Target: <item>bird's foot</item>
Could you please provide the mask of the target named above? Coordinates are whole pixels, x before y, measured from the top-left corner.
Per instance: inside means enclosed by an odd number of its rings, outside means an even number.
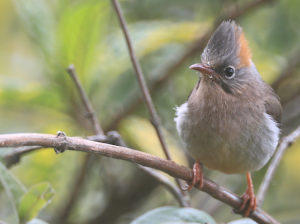
[[[195,186],[195,185],[199,184],[199,186],[200,190],[203,186],[203,173],[201,167],[201,166],[198,160],[197,160],[194,165],[193,168],[193,179],[190,184],[186,182],[186,187],[182,189],[185,191],[189,190]]]
[[[251,211],[255,211],[257,207],[257,200],[255,196],[252,182],[250,173],[247,173],[247,180],[248,184],[247,188],[245,192],[241,197],[242,199],[242,203],[238,210],[237,211],[238,213],[242,213],[244,217],[248,217],[250,215]]]

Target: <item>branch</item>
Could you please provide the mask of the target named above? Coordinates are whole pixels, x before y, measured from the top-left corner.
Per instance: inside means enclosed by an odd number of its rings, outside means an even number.
[[[32,146],[53,147],[57,151],[63,151],[67,149],[69,150],[78,151],[100,155],[124,160],[160,170],[176,178],[180,178],[188,182],[192,180],[193,175],[193,171],[172,161],[164,159],[142,152],[126,148],[103,143],[99,143],[75,137],[67,137],[61,131],[57,136],[46,134],[10,134],[0,135],[0,147],[11,147]],[[201,190],[209,194],[213,197],[227,204],[236,209],[238,209],[242,202],[241,198],[210,180],[205,177],[203,187]],[[255,212],[251,213],[250,218],[259,223],[266,224],[279,224],[279,222],[274,219],[258,207]]]
[[[153,177],[161,184],[169,190],[171,194],[175,195],[175,198],[179,203],[182,207],[188,207],[190,206],[187,202],[185,197],[181,193],[180,189],[172,183],[169,179],[162,175],[157,171],[153,169],[147,168],[137,164],[138,168],[139,168]],[[5,163],[8,168],[20,162],[22,156],[24,156],[30,152],[41,149],[43,149],[46,147],[36,146],[27,146],[15,148],[9,151],[4,157]],[[124,141],[117,131],[112,131],[107,133],[107,135],[96,135],[87,137],[87,139],[92,141],[110,144],[123,147],[127,147]],[[74,201],[78,192],[81,185],[77,182],[83,183],[83,175],[78,175],[78,178],[76,182],[76,187],[72,192],[72,197],[70,197],[70,201],[67,205],[64,210],[61,214],[62,214],[60,219],[63,221],[66,219],[73,206],[75,202]],[[80,169],[86,170],[88,163],[89,158],[86,157],[81,168]],[[86,155],[91,155],[90,153]]]
[[[149,113],[151,122],[153,125],[156,131],[163,149],[167,159],[171,160],[171,156],[168,150],[165,139],[162,132],[160,121],[154,106],[148,89],[145,80],[141,67],[139,63],[131,42],[127,26],[126,21],[119,3],[117,0],[111,0],[118,17],[120,25],[123,31],[130,56],[135,73],[146,105]]]
[[[275,173],[280,162],[287,148],[289,148],[300,136],[300,125],[296,130],[287,136],[283,138],[281,142],[278,147],[277,151],[272,160],[271,163],[268,168],[266,175],[265,175],[262,183],[258,191],[257,197],[258,205],[262,206],[265,197],[268,189]]]
[[[151,168],[146,167],[139,165],[138,166],[139,168],[147,173],[153,177],[162,185],[167,189],[168,189],[171,194],[177,199],[181,207],[190,207],[190,206],[189,202],[188,204],[186,198],[182,197],[182,194],[179,188],[171,182],[168,178],[161,174],[157,171]]]
[[[127,26],[126,21],[119,3],[118,0],[111,0],[113,4],[115,10],[121,27],[123,31],[130,56],[132,63],[143,97],[145,103],[147,107],[148,111],[150,115],[150,120],[155,129],[161,145],[165,155],[168,160],[172,160],[171,155],[167,146],[165,138],[162,131],[161,126],[160,120],[156,111],[151,97],[148,89],[146,83],[141,67],[139,63],[131,42]],[[177,184],[185,198],[189,200],[188,196],[185,192],[180,189],[182,189],[180,181],[176,179]]]
[[[89,99],[86,93],[79,80],[76,72],[75,67],[72,63],[67,69],[67,71],[70,76],[74,82],[76,86],[76,88],[83,104],[86,110],[86,117],[90,119],[93,126],[93,127],[95,134],[99,135],[103,135],[104,133],[99,124],[99,122],[95,112]]]
[[[294,70],[300,63],[300,49],[297,49],[295,53],[290,56],[287,61],[289,62],[288,64],[282,71],[278,78],[271,85],[274,90],[277,90],[281,83],[292,75]]]
[[[25,147],[21,147],[15,148],[11,150],[7,153],[6,154],[3,158],[5,162],[6,167],[9,168],[16,164],[20,162],[21,156],[23,156],[23,155],[39,149],[40,149],[44,148],[40,146],[33,146],[27,147],[27,146]]]
[[[256,0],[244,6],[240,7],[232,7],[222,15],[217,18],[213,24],[214,24],[211,30],[210,30],[205,33],[191,44],[190,48],[182,56],[178,55],[178,60],[174,63],[173,63],[167,68],[165,73],[159,78],[149,84],[149,91],[152,93],[156,91],[169,80],[180,67],[193,55],[198,52],[201,53],[210,37],[223,20],[236,19],[248,12],[267,2],[271,2],[271,0]],[[112,123],[105,129],[109,130],[115,130],[121,120],[126,117],[134,111],[142,102],[142,98],[138,96],[129,102],[128,103],[128,107],[123,110],[118,114],[114,118]]]

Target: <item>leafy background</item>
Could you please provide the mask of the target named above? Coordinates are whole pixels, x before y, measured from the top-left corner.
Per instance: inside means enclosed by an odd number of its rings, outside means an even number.
[[[74,64],[81,81],[90,98],[105,131],[118,130],[130,147],[163,157],[156,135],[147,117],[147,112],[141,103],[125,117],[113,125],[116,116],[126,110],[136,98],[140,96],[124,40],[109,0],[7,0],[0,3],[0,133],[38,132],[55,134],[59,130],[65,131],[69,136],[84,136],[92,134],[89,123],[83,115],[84,110],[74,89],[74,85],[64,69],[71,63]],[[27,189],[43,181],[50,182],[56,193],[51,203],[37,216],[50,223],[128,223],[149,210],[166,205],[179,206],[171,194],[152,179],[138,170],[133,164],[108,158],[93,157],[89,161],[82,187],[79,191],[68,215],[62,219],[62,215],[74,186],[75,180],[86,158],[84,154],[75,152],[66,152],[56,156],[53,150],[43,149],[24,157],[21,163],[9,169]],[[122,0],[121,4],[129,26],[129,31],[148,83],[159,80],[191,46],[194,41],[213,27],[214,20],[227,9],[253,2],[229,0],[224,1],[166,0]],[[284,109],[283,120],[283,135],[288,134],[300,124],[300,76],[299,69],[300,1],[268,1],[237,18],[237,22],[242,26],[253,53],[253,60],[264,81],[273,84],[284,71],[289,75],[274,88],[282,100]],[[197,75],[187,67],[199,61],[200,52],[196,52],[188,57],[163,84],[154,89],[152,96],[162,122],[171,152],[176,162],[189,166],[193,163],[192,159],[185,155],[173,122],[175,106],[182,104],[197,81]],[[287,224],[300,223],[300,177],[299,172],[300,146],[298,142],[286,152],[273,181],[262,208],[281,222]],[[218,223],[231,221],[238,218],[230,213],[231,208],[196,190],[190,190],[193,206],[210,214]],[[218,172],[205,170],[205,175],[234,192],[241,194],[246,189],[245,175],[225,175]],[[0,219],[8,223],[17,223],[14,210],[10,208],[9,197],[4,190],[0,192]],[[255,190],[257,189],[266,171],[266,167],[253,174]],[[9,149],[1,149],[0,152],[3,156]]]

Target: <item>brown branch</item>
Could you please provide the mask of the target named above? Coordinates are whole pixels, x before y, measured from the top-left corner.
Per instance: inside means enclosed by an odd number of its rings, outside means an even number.
[[[129,53],[132,63],[143,97],[143,99],[147,107],[148,111],[150,115],[150,120],[155,129],[161,145],[165,155],[168,160],[172,160],[171,155],[167,146],[165,138],[162,131],[160,119],[159,118],[151,98],[150,93],[146,84],[145,78],[138,60],[134,50],[133,47],[128,30],[125,17],[124,16],[120,5],[118,1],[119,0],[111,0],[112,3],[116,12],[119,22],[124,34]],[[176,179],[177,184],[180,189],[182,189],[180,181]],[[186,199],[188,199],[188,195],[183,191],[181,190],[182,194],[184,195]]]
[[[103,135],[104,133],[101,127],[100,126],[98,119],[90,101],[86,93],[79,80],[76,72],[75,67],[72,63],[67,69],[67,71],[70,76],[74,82],[76,86],[76,88],[83,104],[86,110],[86,117],[90,119],[94,130],[94,133],[98,135]]]
[[[150,115],[150,119],[156,131],[163,149],[167,159],[171,160],[171,156],[167,147],[165,139],[162,132],[160,121],[154,106],[148,89],[145,80],[141,67],[139,63],[131,42],[127,26],[126,21],[119,3],[117,0],[110,0],[113,4],[115,10],[118,17],[119,22],[124,34],[129,53],[132,63],[143,97],[145,103],[147,107],[148,111]]]
[[[283,138],[278,147],[277,151],[272,160],[269,166],[266,174],[258,191],[257,197],[258,205],[262,206],[265,197],[268,189],[275,173],[283,156],[283,155],[288,148],[300,137],[300,125],[296,130],[287,136]]]
[[[162,175],[157,171],[153,169],[147,168],[137,164],[138,168],[139,168],[153,177],[173,194],[181,206],[186,207],[190,206],[182,195],[180,189],[173,184],[169,179]],[[36,146],[28,146],[24,147],[19,147],[9,151],[4,157],[5,162],[7,167],[9,168],[14,165],[20,162],[22,156],[24,156],[30,152],[41,149],[43,149],[46,147]],[[107,133],[107,135],[96,135],[87,137],[87,139],[92,141],[110,144],[128,148],[127,147],[124,141],[117,131],[112,131]],[[70,196],[70,201],[67,205],[64,210],[61,214],[60,221],[64,222],[76,201],[76,196],[79,191],[79,187],[75,187],[71,198]],[[86,157],[81,168],[80,169],[86,170],[87,168],[89,158]],[[79,185],[78,182],[83,183],[83,175],[78,175],[78,181],[75,182]],[[91,155],[90,153],[86,155]]]
[[[279,76],[271,85],[274,90],[277,90],[281,83],[292,75],[295,69],[300,63],[300,49],[299,49],[289,57],[287,61],[288,61],[288,65],[284,68]]]
[[[236,7],[231,8],[215,20],[214,24],[211,30],[208,31],[192,43],[188,50],[183,55],[179,55],[177,61],[173,63],[167,68],[165,73],[159,78],[149,84],[149,90],[151,94],[156,91],[170,79],[175,73],[190,57],[196,53],[201,53],[210,37],[223,20],[237,19],[241,16],[263,4],[272,1],[270,0],[256,0],[244,6]],[[130,114],[139,106],[140,106],[143,101],[139,96],[127,103],[128,106],[122,111],[115,116],[112,123],[105,129],[109,130],[114,130],[118,126],[119,122]]]
[[[171,194],[177,199],[181,207],[190,207],[190,206],[189,202],[188,204],[186,198],[184,198],[182,197],[182,193],[179,188],[170,181],[169,178],[166,177],[160,173],[158,171],[151,168],[146,167],[139,165],[138,166],[139,168],[146,172],[153,177],[163,186],[167,189],[168,189]]]
[[[298,48],[295,52],[289,56],[287,60],[288,62],[287,66],[283,69],[282,70],[278,78],[271,84],[272,88],[277,92],[280,86],[284,81],[288,79],[295,74],[295,71],[298,66],[299,66],[300,62],[300,48]],[[299,96],[300,92],[300,89],[293,94],[293,95],[286,98],[281,99],[281,103],[283,107],[287,104],[292,101]]]
[[[99,143],[75,137],[66,137],[61,131],[58,136],[46,134],[10,134],[0,135],[0,147],[10,147],[33,146],[52,147],[59,151],[70,150],[102,155],[135,163],[148,167],[160,170],[176,178],[180,178],[188,182],[192,180],[193,175],[193,171],[172,161],[164,159],[139,151],[103,143]],[[242,202],[241,198],[210,180],[205,177],[203,187],[201,190],[209,194],[213,197],[227,204],[236,209],[238,209]],[[279,222],[274,219],[258,207],[255,212],[251,213],[250,218],[259,223],[266,224],[278,224]]]
[[[23,155],[42,148],[41,146],[29,146],[31,147],[25,146],[27,147],[18,147],[11,150],[3,157],[6,167],[9,168],[16,164],[20,162],[21,158]]]

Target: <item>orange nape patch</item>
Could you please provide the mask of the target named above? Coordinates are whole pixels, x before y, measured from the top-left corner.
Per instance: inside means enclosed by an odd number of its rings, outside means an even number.
[[[239,67],[250,67],[251,58],[252,54],[248,45],[248,43],[243,33],[241,33],[239,38],[240,48],[239,56],[240,58],[240,62]]]

